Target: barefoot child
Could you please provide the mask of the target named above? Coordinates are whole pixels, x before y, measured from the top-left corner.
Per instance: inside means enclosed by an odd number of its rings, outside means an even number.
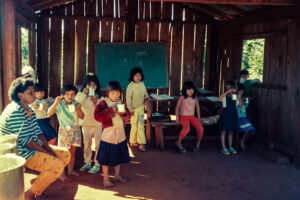
[[[199,152],[200,143],[203,135],[203,127],[200,121],[200,112],[199,103],[197,97],[197,90],[192,81],[186,81],[183,85],[182,94],[179,98],[179,99],[177,103],[175,113],[176,111],[176,124],[178,125],[182,124],[182,129],[179,136],[178,140],[176,144],[181,154],[182,153],[187,153],[186,149],[182,146],[182,141],[187,134],[189,133],[190,129],[190,124],[192,124],[192,126],[196,128],[197,136],[197,141],[196,146],[194,149],[195,152]],[[197,114],[197,118],[194,116],[195,110],[196,107]]]
[[[95,109],[94,116],[97,121],[102,122],[103,128],[100,145],[97,158],[98,162],[102,165],[103,177],[104,175],[103,184],[106,187],[110,187],[114,185],[109,179],[108,174],[109,167],[114,167],[115,175],[114,177],[115,181],[124,182],[128,181],[126,179],[120,176],[120,164],[127,163],[131,160],[130,159],[126,139],[124,127],[124,121],[130,119],[130,112],[125,108],[125,104],[120,100],[120,96],[122,89],[120,84],[116,81],[109,82],[106,90],[107,96],[97,105]]]
[[[79,175],[75,170],[74,172],[74,167],[76,148],[81,146],[81,133],[79,125],[79,119],[77,118],[84,119],[84,113],[82,112],[80,104],[75,101],[75,96],[77,92],[77,88],[71,84],[67,84],[63,86],[60,92],[61,96],[58,96],[55,100],[54,104],[50,107],[48,111],[48,115],[51,116],[56,112],[59,123],[58,142],[58,146],[63,147],[69,148],[71,155],[71,159],[68,165],[68,175],[79,176]]]
[[[248,118],[247,119],[247,115],[246,111],[249,103],[248,104],[248,99],[249,98],[245,97],[244,98],[245,88],[242,84],[238,84],[238,97],[237,104],[238,122],[238,133],[244,133],[242,138],[239,142],[240,146],[242,150],[246,150],[246,142],[249,136],[249,134],[250,132],[253,136],[255,133],[255,129]]]

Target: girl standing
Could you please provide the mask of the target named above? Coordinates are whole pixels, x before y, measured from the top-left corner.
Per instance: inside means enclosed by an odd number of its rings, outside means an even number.
[[[84,160],[85,164],[80,168],[80,171],[87,171],[92,174],[96,173],[100,171],[100,165],[96,158],[98,152],[102,130],[102,124],[96,121],[94,117],[94,111],[96,106],[100,101],[101,96],[100,91],[100,84],[97,76],[93,75],[88,75],[85,79],[83,85],[81,89],[77,94],[75,98],[81,105],[82,110],[85,115],[84,119],[80,120],[79,119],[79,123],[82,127],[83,140],[84,148]],[[92,140],[93,136],[95,141],[96,147],[95,145],[96,153],[94,159],[95,164],[92,168]]]
[[[120,96],[122,89],[120,83],[116,81],[109,81],[106,91],[107,95],[95,108],[94,116],[97,121],[102,122],[103,128],[100,145],[97,157],[98,162],[102,165],[102,169],[104,177],[103,182],[104,187],[110,187],[114,185],[109,179],[108,174],[109,167],[114,167],[115,175],[114,177],[115,181],[126,182],[127,180],[120,175],[120,164],[127,163],[130,161],[128,149],[126,139],[124,127],[124,121],[128,121],[130,118],[130,112],[125,108],[125,104],[120,100]]]
[[[242,138],[239,142],[240,145],[242,150],[246,150],[246,142],[249,136],[249,134],[250,132],[252,136],[253,135],[255,134],[255,129],[253,125],[252,125],[250,121],[247,117],[247,115],[246,111],[248,107],[249,103],[248,104],[248,99],[249,98],[245,97],[244,98],[245,88],[242,84],[238,84],[238,99],[237,104],[238,122],[238,132],[240,133],[244,133]]]
[[[130,138],[129,143],[130,141],[130,146],[138,146],[140,151],[141,151],[145,152],[146,150],[145,146],[146,142],[144,124],[144,118],[145,102],[150,99],[146,89],[146,88],[143,82],[144,78],[143,72],[142,72],[141,68],[135,67],[130,71],[130,75],[129,79],[130,83],[127,88],[126,93],[126,98],[127,106],[129,110],[131,113],[131,123]]]
[[[233,131],[237,131],[238,126],[237,121],[237,116],[236,101],[237,97],[235,93],[237,92],[237,87],[235,82],[233,81],[228,81],[226,85],[226,87],[227,91],[222,94],[219,98],[220,101],[222,101],[223,108],[222,111],[219,121],[219,130],[221,130],[221,142],[222,148],[221,153],[228,155],[232,152],[234,154],[238,152],[232,147]],[[225,140],[226,134],[228,131],[228,138],[229,148],[227,149],[225,144]]]
[[[81,133],[79,125],[79,119],[77,118],[84,119],[84,113],[82,112],[80,104],[75,101],[75,96],[77,92],[77,88],[71,84],[67,84],[63,86],[60,92],[61,96],[58,96],[55,100],[54,104],[49,108],[48,113],[49,116],[53,115],[56,112],[59,124],[58,141],[58,146],[63,147],[69,148],[70,154],[71,152],[71,157],[70,161],[68,165],[68,175],[79,176],[79,175],[74,169],[75,158],[76,148],[81,146]]]
[[[195,152],[199,152],[200,143],[203,136],[203,127],[200,121],[200,112],[199,103],[197,97],[197,90],[192,81],[186,81],[183,85],[182,94],[179,98],[178,102],[177,103],[175,113],[176,111],[176,124],[178,125],[182,124],[182,129],[179,136],[178,141],[175,143],[181,153],[187,153],[186,149],[182,146],[182,141],[186,135],[190,132],[190,125],[191,123],[193,127],[195,127],[197,134],[197,141],[196,146],[194,149]],[[197,118],[194,116],[195,110],[196,107],[197,114]]]

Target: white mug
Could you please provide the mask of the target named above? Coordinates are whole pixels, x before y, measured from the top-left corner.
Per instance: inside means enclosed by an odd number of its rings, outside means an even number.
[[[74,104],[70,104],[69,106],[68,104],[68,111],[72,113],[73,112],[75,112],[75,105]]]
[[[231,96],[232,100],[237,100],[237,95],[236,94],[232,94]]]
[[[118,112],[125,112],[125,105],[123,104],[117,104],[117,108]]]
[[[94,96],[95,94],[95,89],[91,88],[89,88],[89,94],[90,96]]]

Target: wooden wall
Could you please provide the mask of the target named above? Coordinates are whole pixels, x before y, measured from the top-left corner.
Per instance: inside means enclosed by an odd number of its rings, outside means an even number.
[[[300,138],[299,134],[300,114],[300,105],[299,96],[300,84],[299,68],[300,60],[299,54],[300,44],[299,40],[300,30],[300,18],[287,19],[268,21],[241,25],[237,26],[225,24],[220,26],[220,44],[218,64],[217,67],[218,72],[219,91],[222,92],[224,84],[227,80],[235,80],[238,76],[241,69],[242,47],[242,42],[244,39],[265,38],[264,71],[263,80],[263,84],[254,87],[254,98],[252,104],[253,113],[251,117],[257,129],[259,138],[266,142],[274,142],[276,147],[295,157],[300,158]]]
[[[77,1],[41,12],[39,18],[37,25],[38,35],[38,69],[39,79],[45,86],[49,86],[49,95],[54,96],[58,95],[60,86],[66,83],[82,84],[86,73],[91,72],[95,72],[95,43],[102,42],[165,42],[167,47],[167,65],[169,80],[169,93],[173,95],[178,95],[183,81],[188,80],[194,81],[198,87],[202,87],[203,77],[203,62],[205,31],[206,24],[209,20],[204,19],[191,9],[185,8],[183,4],[179,3],[173,3],[149,2],[130,0],[77,0]],[[185,21],[183,21],[183,10],[185,10]]]

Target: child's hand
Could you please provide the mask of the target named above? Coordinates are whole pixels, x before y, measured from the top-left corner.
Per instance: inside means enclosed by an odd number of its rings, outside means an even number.
[[[39,104],[35,104],[34,106],[33,104],[33,108],[36,110],[39,109]]]
[[[134,116],[134,112],[130,112],[131,116]]]
[[[94,96],[90,96],[91,101],[94,103],[95,106],[97,103],[97,98]]]
[[[118,115],[122,115],[121,116],[126,114],[126,112],[117,112]]]
[[[89,92],[89,89],[88,88],[84,88],[83,90],[83,94],[84,92],[87,96]]]
[[[56,104],[60,104],[63,99],[63,97],[59,96],[57,97],[56,98],[54,103]]]
[[[110,107],[113,109],[114,113],[117,113],[117,107],[115,106]]]

